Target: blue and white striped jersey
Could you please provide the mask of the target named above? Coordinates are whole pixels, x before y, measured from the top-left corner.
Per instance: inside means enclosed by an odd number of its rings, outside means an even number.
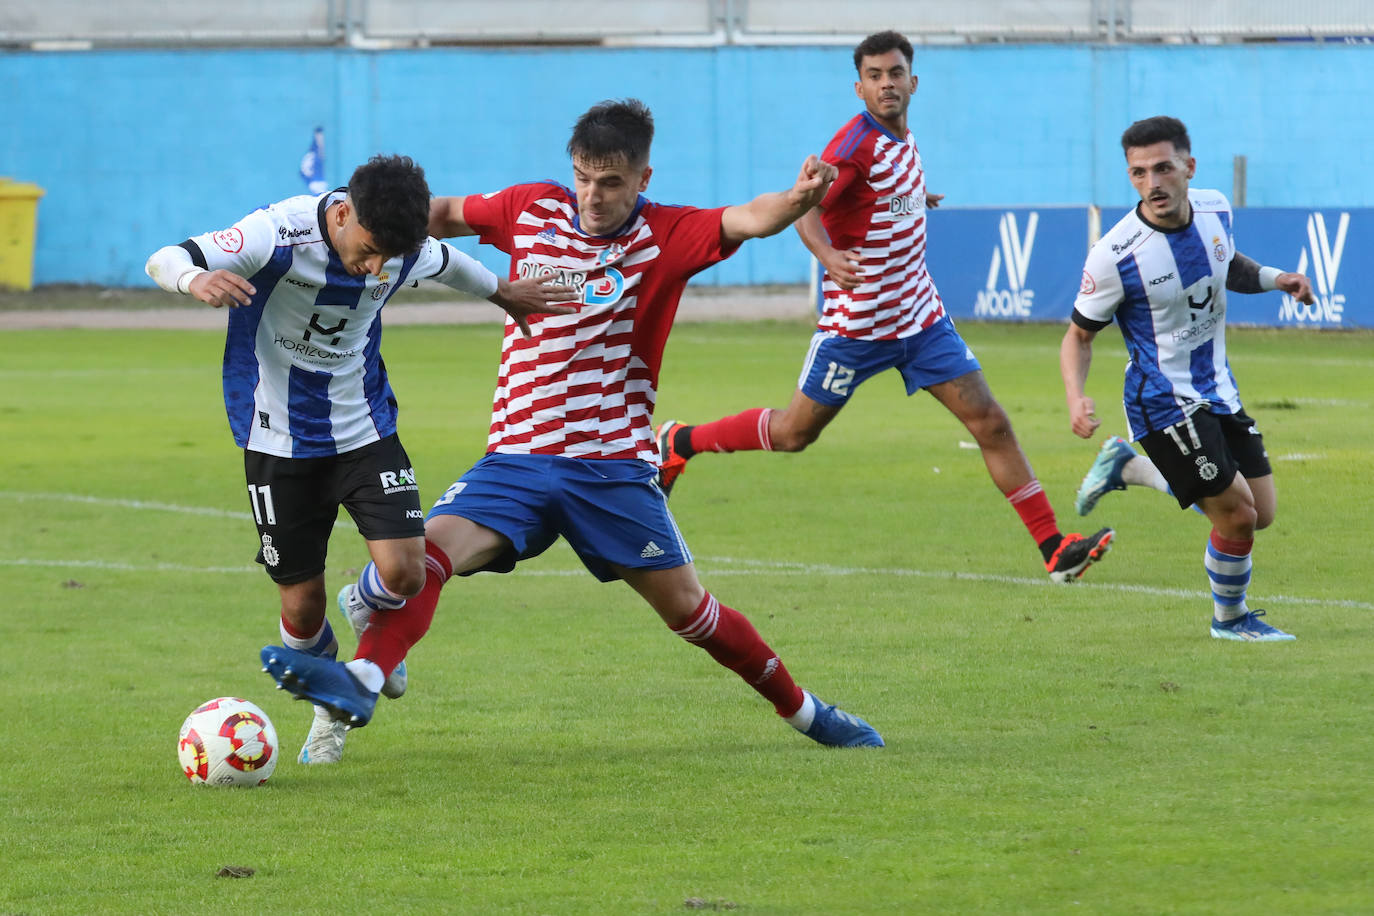
[[[1124,403],[1132,440],[1178,422],[1202,407],[1218,414],[1234,414],[1242,409],[1236,384],[1228,363],[1225,344],[1226,280],[1235,251],[1230,203],[1219,191],[1189,189],[1192,212],[1190,224],[1175,230],[1163,230],[1142,219],[1136,207],[1099,239],[1087,256],[1073,320],[1095,331],[1117,319],[1129,356],[1125,376]]]
[[[317,196],[296,196],[248,214],[231,227],[182,242],[197,266],[210,270],[225,269],[249,279],[256,289],[251,305],[230,309],[223,363],[223,392],[231,431],[239,447],[282,457],[321,457],[351,451],[396,432],[397,406],[380,353],[382,308],[402,283],[443,273],[453,258],[467,258],[449,245],[430,238],[417,253],[388,260],[381,275],[349,275],[324,229],[326,208],[347,196],[344,188]]]

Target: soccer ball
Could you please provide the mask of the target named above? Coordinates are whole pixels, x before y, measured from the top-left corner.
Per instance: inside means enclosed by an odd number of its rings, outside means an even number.
[[[191,712],[181,727],[178,744],[178,755],[183,773],[191,783],[224,786],[256,786],[266,782],[275,768],[279,754],[278,738],[274,727],[267,715],[253,703],[238,697],[221,697],[206,702]]]

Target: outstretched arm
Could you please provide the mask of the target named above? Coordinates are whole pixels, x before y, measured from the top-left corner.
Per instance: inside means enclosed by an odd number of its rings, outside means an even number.
[[[574,305],[555,305],[559,302],[571,303],[574,291],[572,287],[545,282],[545,278],[532,276],[509,282],[504,278],[499,279],[496,291],[486,298],[505,310],[515,322],[524,337],[532,337],[527,320],[529,316],[539,314],[570,314],[577,310]]]
[[[805,161],[793,186],[786,191],[765,193],[746,204],[728,207],[723,211],[721,221],[722,242],[734,245],[749,239],[774,235],[796,220],[821,201],[837,173],[834,166],[812,155]]]
[[[1228,290],[1243,293],[1255,293],[1276,290],[1289,294],[1299,301],[1308,304],[1314,302],[1310,281],[1303,273],[1283,272],[1276,268],[1259,265],[1255,260],[1237,251],[1234,256],[1228,271],[1226,286]]]
[[[1066,397],[1073,432],[1081,438],[1090,438],[1101,423],[1095,415],[1095,401],[1085,394],[1085,387],[1090,368],[1092,352],[1092,342],[1097,332],[1086,329],[1071,321],[1061,344],[1060,362]]]
[[[428,235],[438,238],[475,235],[476,231],[465,222],[463,216],[464,196],[435,197],[431,201]]]
[[[554,304],[560,302],[572,302],[573,287],[546,282],[548,277],[527,277],[513,282],[499,277],[475,259],[445,243],[431,240],[428,244],[443,257],[443,266],[433,275],[434,279],[454,289],[484,298],[505,310],[516,323],[523,336],[531,337],[528,318],[536,314],[568,314],[576,311],[575,307]]]

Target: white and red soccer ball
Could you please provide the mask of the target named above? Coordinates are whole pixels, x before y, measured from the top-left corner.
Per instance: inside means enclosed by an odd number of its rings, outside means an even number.
[[[221,697],[206,702],[191,712],[181,727],[178,744],[178,755],[183,773],[191,783],[224,786],[256,786],[266,782],[274,770],[279,756],[279,745],[275,728],[265,713],[253,703],[238,697]]]

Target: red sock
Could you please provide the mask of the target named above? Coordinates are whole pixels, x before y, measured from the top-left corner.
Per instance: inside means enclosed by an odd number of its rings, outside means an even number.
[[[727,452],[757,450],[772,450],[768,429],[771,408],[754,408],[735,415],[693,427],[691,431],[691,443],[693,451],[698,453],[706,451]]]
[[[322,620],[320,625],[313,630],[299,630],[291,624],[283,613],[280,619],[280,625],[283,632],[293,638],[299,640],[308,640],[320,636],[324,629]]]
[[[1245,539],[1231,539],[1223,536],[1214,528],[1210,535],[1210,542],[1216,550],[1236,558],[1242,558],[1251,554],[1254,541],[1253,537]]]
[[[399,608],[374,612],[369,624],[360,636],[355,658],[364,658],[377,664],[388,677],[411,649],[425,634],[431,624],[441,589],[452,575],[451,563],[445,553],[427,540],[425,546],[426,579],[422,590]]]
[[[711,594],[707,593],[688,621],[672,631],[684,639],[705,649],[717,662],[735,672],[760,694],[773,703],[779,715],[785,717],[793,715],[800,709],[804,699],[803,691],[795,684],[785,666],[744,615],[719,603]]]
[[[1060,534],[1054,512],[1039,481],[1033,477],[1029,482],[1006,497],[1018,514],[1037,545]]]

